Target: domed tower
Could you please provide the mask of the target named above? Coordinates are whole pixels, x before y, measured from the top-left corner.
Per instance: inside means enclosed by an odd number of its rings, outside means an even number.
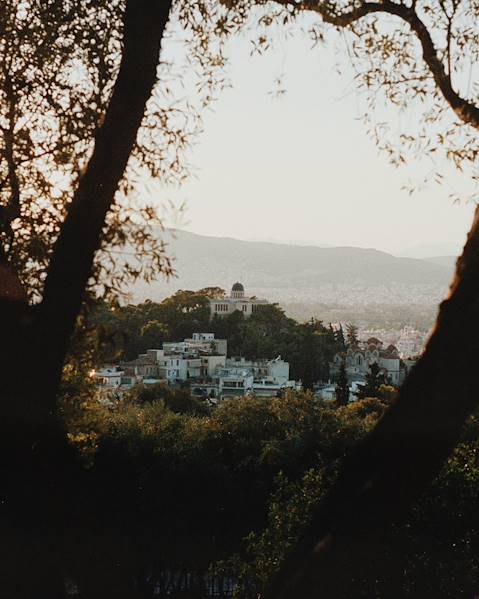
[[[236,282],[232,287],[231,294],[231,298],[236,299],[240,299],[244,298],[244,288],[242,284],[238,282]]]

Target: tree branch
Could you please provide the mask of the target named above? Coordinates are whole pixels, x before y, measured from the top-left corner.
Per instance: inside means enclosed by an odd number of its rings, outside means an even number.
[[[17,167],[14,155],[14,138],[16,97],[13,88],[10,76],[7,73],[6,80],[7,99],[9,107],[8,112],[8,120],[9,124],[8,129],[4,131],[5,147],[5,156],[8,168],[8,177],[10,185],[11,195],[8,208],[9,224],[14,220],[20,216],[20,186],[17,171]]]
[[[2,129],[5,150],[4,157],[7,164],[7,172],[4,181],[0,181],[0,189],[8,180],[10,189],[10,197],[7,205],[0,206],[0,234],[2,238],[0,245],[0,281],[1,285],[0,294],[0,299],[6,297],[4,290],[11,288],[12,277],[16,279],[16,288],[20,288],[21,284],[13,268],[8,262],[8,256],[12,250],[14,235],[12,227],[12,222],[21,216],[20,194],[20,186],[15,158],[14,141],[14,134],[16,110],[16,96],[9,73],[7,71],[5,78],[6,100],[8,104],[7,118],[8,122],[8,127]]]
[[[458,117],[465,123],[479,129],[479,108],[474,104],[463,98],[454,90],[451,79],[451,72],[447,73],[444,64],[439,58],[430,33],[424,23],[419,17],[415,9],[415,3],[410,7],[387,0],[383,2],[365,2],[353,9],[342,12],[336,12],[332,9],[330,4],[313,0],[307,0],[294,4],[289,0],[275,0],[277,4],[293,6],[297,10],[303,10],[312,11],[320,15],[324,22],[328,23],[340,28],[348,27],[367,15],[378,13],[384,13],[396,16],[408,23],[412,30],[416,35],[422,47],[423,57],[433,76],[436,84],[444,98]]]

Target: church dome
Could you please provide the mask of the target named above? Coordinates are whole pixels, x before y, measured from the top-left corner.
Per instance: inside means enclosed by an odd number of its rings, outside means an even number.
[[[242,284],[238,282],[236,282],[232,287],[231,293],[231,297],[234,299],[243,299],[244,297],[244,288]]]

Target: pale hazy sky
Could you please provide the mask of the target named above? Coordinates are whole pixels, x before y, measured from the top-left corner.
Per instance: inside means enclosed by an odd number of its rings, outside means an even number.
[[[323,49],[310,50],[305,38],[297,37],[277,44],[274,52],[261,57],[249,57],[249,39],[235,39],[230,44],[231,65],[229,72],[234,88],[221,93],[214,109],[205,115],[205,130],[191,154],[191,159],[197,170],[197,175],[178,191],[162,190],[161,195],[177,202],[185,201],[188,206],[180,227],[201,234],[240,238],[368,247],[409,255],[438,255],[458,251],[463,243],[472,215],[473,205],[454,205],[448,197],[449,192],[456,191],[461,181],[447,176],[443,189],[432,186],[412,196],[401,189],[408,179],[417,175],[420,170],[413,164],[399,171],[390,165],[367,136],[365,126],[359,119],[359,99],[351,90],[352,71],[347,68],[341,77],[335,72],[333,51]],[[275,99],[269,93],[274,87],[274,80],[280,74],[284,75],[285,95]],[[391,120],[400,118],[392,110]]]

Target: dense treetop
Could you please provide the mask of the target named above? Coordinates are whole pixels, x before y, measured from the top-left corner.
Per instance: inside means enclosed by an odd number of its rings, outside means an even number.
[[[113,407],[103,407],[92,401],[88,391],[83,396],[85,404],[81,410],[65,396],[63,411],[72,445],[79,451],[95,480],[103,480],[85,505],[95,505],[95,492],[102,497],[93,513],[102,520],[102,530],[111,530],[95,549],[99,563],[95,568],[97,579],[132,587],[144,580],[143,567],[160,581],[167,570],[185,570],[202,581],[208,572],[239,583],[235,597],[252,598],[262,590],[309,519],[309,515],[335,479],[341,459],[368,433],[387,408],[387,401],[367,398],[341,408],[315,400],[310,394],[290,393],[282,398],[240,398],[225,402],[209,413],[194,414],[186,404],[178,410],[179,403],[168,406],[169,399],[149,390],[142,398],[137,393]],[[473,503],[477,500],[477,418],[472,416],[463,432],[461,442],[430,490],[401,521],[393,525],[384,538],[382,557],[370,563],[357,556],[356,566],[337,579],[338,598],[375,592],[381,597],[391,597],[400,587],[402,597],[436,596],[442,598],[467,595],[478,581],[475,564],[479,526]],[[89,541],[89,526],[80,538],[74,581],[82,590],[88,582],[89,570],[85,565],[81,547]],[[109,564],[119,560],[123,565],[123,579],[108,575]],[[132,534],[137,539],[138,530],[146,531],[127,548],[114,542]],[[85,509],[82,490],[77,509]],[[204,591],[197,590],[198,597],[204,597]],[[118,463],[124,464],[119,477]]]

